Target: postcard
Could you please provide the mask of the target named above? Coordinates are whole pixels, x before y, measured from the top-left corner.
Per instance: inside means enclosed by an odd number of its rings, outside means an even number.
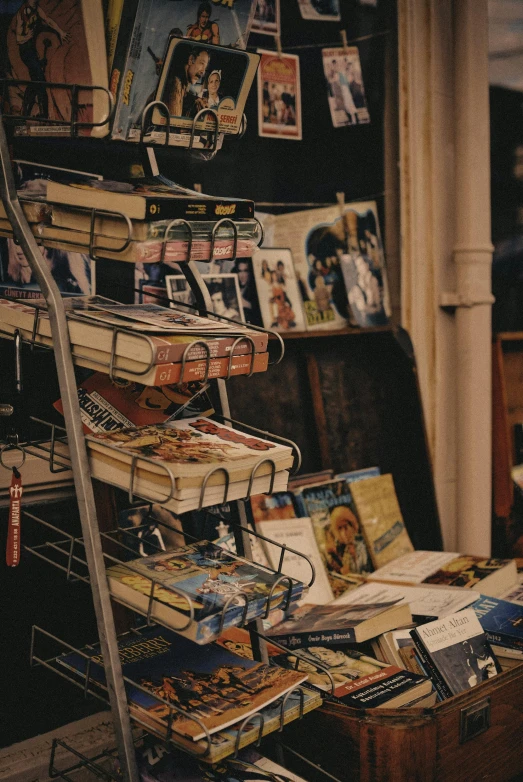
[[[258,50],[261,57],[257,80],[258,88],[258,134],[263,137],[281,138],[302,140],[302,122],[299,57],[291,54],[278,54],[272,51]]]
[[[328,90],[328,100],[332,122],[334,128],[371,123],[364,89],[358,47],[336,48],[322,49],[323,64]]]
[[[302,18],[307,20],[330,21],[341,21],[340,6],[340,0],[297,0]]]
[[[214,309],[215,314],[243,323],[245,322],[241,295],[237,275],[232,273],[214,275],[204,274],[202,277],[208,289]],[[169,275],[165,278],[169,299],[174,303],[195,306],[196,301],[184,275]]]
[[[263,322],[265,328],[283,332],[294,331],[306,331],[301,294],[292,259],[292,252],[287,248],[282,249],[272,248],[262,248],[257,250],[253,256],[253,265],[257,291]]]
[[[281,27],[280,22],[280,0],[257,0],[257,3],[254,18],[251,29],[251,32],[270,35],[279,35]]]
[[[219,131],[228,134],[239,134],[246,100],[255,75],[259,60],[259,55],[243,51],[194,42],[172,37],[168,47],[156,94],[156,100],[164,102],[169,110],[171,127],[192,128],[194,119],[201,110],[207,108],[217,113]],[[216,130],[216,120],[213,114],[205,114],[196,123],[196,129]],[[156,108],[151,119],[155,125],[166,125],[166,117]]]

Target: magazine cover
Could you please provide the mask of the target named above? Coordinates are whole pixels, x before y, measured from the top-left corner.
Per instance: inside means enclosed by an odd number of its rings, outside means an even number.
[[[17,84],[6,91],[8,103],[6,113],[29,117],[25,125],[16,126],[18,134],[59,135],[71,134],[72,90],[65,88],[47,88],[39,82],[108,86],[102,4],[85,0],[16,0],[2,4],[2,64],[0,68],[0,77],[16,80],[29,81],[27,85]],[[102,90],[95,90],[87,88],[78,91],[78,108],[74,118],[79,122],[102,122],[109,114],[108,97]],[[78,128],[79,135],[104,136],[107,132],[107,126],[95,128]],[[38,120],[58,120],[57,124],[47,124]]]
[[[390,310],[387,281],[376,206],[375,202],[347,203],[347,204],[279,215],[275,220],[274,242],[279,245],[287,244],[292,252],[299,287],[303,296],[307,328],[329,330],[345,327],[349,315],[355,324],[364,327],[388,324]]]
[[[255,12],[253,21],[251,31],[255,33],[264,34],[275,36],[280,35],[280,0],[257,0]]]
[[[155,99],[166,104],[169,112],[170,126],[192,130],[194,118],[201,109],[208,108],[218,111],[218,131],[238,135],[242,123],[245,104],[259,63],[259,55],[242,51],[192,42],[171,37],[157,89]],[[206,113],[197,123],[197,129],[216,131],[216,120]],[[155,125],[166,126],[166,116],[155,107],[152,120]]]
[[[345,126],[370,123],[370,117],[365,96],[358,47],[322,49],[323,66],[328,88],[328,100],[333,127],[337,128]]]
[[[172,731],[197,741],[205,736],[202,724],[211,734],[243,719],[295,687],[307,678],[304,674],[269,666],[242,658],[215,644],[199,646],[164,628],[149,628],[137,636],[133,634],[118,645],[124,676],[134,683],[126,682],[131,714],[138,716],[152,726],[166,728],[169,718],[170,708],[157,700],[157,696],[200,720],[200,724],[174,711]],[[58,664],[84,675],[89,661],[75,652],[57,658]],[[91,658],[90,674],[91,682],[105,682],[102,655],[96,653],[96,648],[90,647],[86,652]],[[148,692],[138,689],[133,683],[145,688]]]
[[[113,89],[117,90],[121,79],[125,79],[125,92],[122,86],[118,97],[114,134],[118,138],[128,138],[138,140],[140,134],[142,115],[145,108],[154,99],[171,37],[186,38],[196,43],[228,46],[239,49],[245,49],[253,16],[255,0],[236,0],[232,3],[192,0],[140,0],[132,32],[128,33],[130,40],[129,56],[122,67],[112,74]]]
[[[302,18],[307,20],[328,21],[341,21],[340,6],[340,0],[297,0]]]
[[[285,332],[290,331],[305,331],[306,327],[302,304],[302,298],[292,259],[292,255],[290,249],[262,248],[255,251],[252,260],[259,303],[263,320],[263,326],[268,329]]]
[[[258,49],[261,58],[257,76],[258,98],[258,134],[263,137],[280,138],[302,140],[302,122],[299,56],[295,55]]]
[[[215,275],[203,274],[202,277],[209,291],[215,314],[243,323],[245,322],[242,300],[237,275],[233,273]],[[179,303],[194,307],[197,303],[184,275],[167,275],[165,279],[169,299],[175,304]]]

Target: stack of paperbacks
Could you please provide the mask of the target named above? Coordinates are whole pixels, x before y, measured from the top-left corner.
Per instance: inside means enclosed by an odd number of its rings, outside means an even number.
[[[150,426],[126,429],[86,436],[93,477],[125,489],[132,487],[133,493],[148,500],[161,502],[168,508],[178,513],[235,499],[243,498],[255,493],[285,490],[288,480],[288,472],[293,462],[293,450],[289,447],[250,435],[203,417],[197,417]]]
[[[152,304],[140,305],[124,305],[102,297],[71,297],[65,301],[73,358],[77,365],[96,370],[108,371],[111,364],[111,356],[114,351],[113,376],[151,386],[168,385],[204,379],[262,372],[267,369],[269,356],[267,351],[268,335],[242,326],[189,314]],[[32,300],[31,306],[17,301],[0,300],[0,331],[12,334],[18,328],[23,338],[30,340],[33,336],[38,344],[52,346],[51,328],[44,299]],[[37,327],[34,332],[35,307],[39,310]]]

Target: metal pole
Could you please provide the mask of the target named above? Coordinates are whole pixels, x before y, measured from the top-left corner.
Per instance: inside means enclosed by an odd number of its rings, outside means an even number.
[[[122,771],[126,782],[139,782],[125,688],[123,682],[112,609],[108,589],[89,465],[81,421],[77,390],[64,305],[58,288],[31,232],[17,196],[4,126],[0,112],[0,194],[13,229],[14,235],[20,244],[29,264],[37,279],[47,303],[69,449],[90,577],[101,648],[103,655],[106,678]]]

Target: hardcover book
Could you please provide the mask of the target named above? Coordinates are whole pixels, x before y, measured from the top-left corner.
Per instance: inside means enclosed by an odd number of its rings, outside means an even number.
[[[353,482],[350,489],[355,507],[373,564],[376,569],[406,553],[412,552],[414,548],[407,532],[396,495],[392,474],[386,474]]]
[[[421,625],[411,631],[411,635],[419,652],[422,665],[426,666],[440,694],[444,697],[450,697],[470,688],[496,675],[498,668],[485,634],[473,608],[469,608],[441,619]]]
[[[384,581],[392,583],[417,584],[424,584],[440,587],[460,587],[474,590],[485,595],[496,597],[517,581],[517,568],[514,560],[494,559],[448,552],[415,551],[406,554],[380,568],[369,576],[370,580]]]
[[[358,604],[355,599],[352,603],[341,605],[304,605],[299,608],[285,621],[270,629],[268,635],[282,645],[292,649],[317,645],[324,646],[363,642],[382,633],[410,623],[412,616],[408,604],[380,603],[366,603]],[[350,596],[357,596],[357,589]]]
[[[6,89],[4,96],[8,103],[5,114],[28,118],[24,124],[17,125],[17,134],[30,135],[71,136],[71,122],[86,123],[98,123],[98,127],[77,127],[79,135],[105,136],[109,127],[102,123],[109,118],[109,101],[106,93],[97,87],[107,88],[108,84],[102,3],[90,0],[40,0],[36,2],[17,0],[5,6],[3,23],[4,37],[3,47],[4,55],[0,76],[19,82]],[[71,87],[47,87],[40,82],[83,85],[76,95],[76,112],[74,110]]]
[[[269,606],[273,610],[284,606],[288,600],[295,601],[302,595],[303,584],[293,579],[292,583],[277,583],[279,574],[242,559],[212,543],[204,541],[167,552],[163,551],[150,556],[110,567],[107,572],[111,594],[117,599],[146,615],[153,586],[151,578],[155,579],[154,595],[151,617],[199,644],[206,643],[215,638],[219,631],[257,617],[266,611]],[[191,621],[191,606],[194,613]]]
[[[489,642],[498,646],[523,652],[523,605],[496,598],[481,596],[472,606]]]
[[[296,687],[307,678],[304,674],[273,667],[242,658],[215,644],[201,646],[163,628],[149,628],[137,636],[133,634],[120,640],[119,650],[131,715],[138,717],[152,728],[165,731],[169,724],[174,734],[197,741],[205,737],[205,729],[212,734],[242,720]],[[57,664],[85,676],[89,659],[91,686],[106,684],[102,656],[93,646],[85,650],[85,657],[76,652],[67,653],[57,658]],[[170,707],[156,698],[165,700],[182,711],[174,713],[174,719],[169,723]]]
[[[312,522],[319,548],[327,571],[344,575],[352,573],[369,573],[373,568],[358,519],[353,509],[351,492],[348,484],[342,480],[334,480],[319,484],[306,486],[295,491],[295,497],[301,515],[310,517]]]

